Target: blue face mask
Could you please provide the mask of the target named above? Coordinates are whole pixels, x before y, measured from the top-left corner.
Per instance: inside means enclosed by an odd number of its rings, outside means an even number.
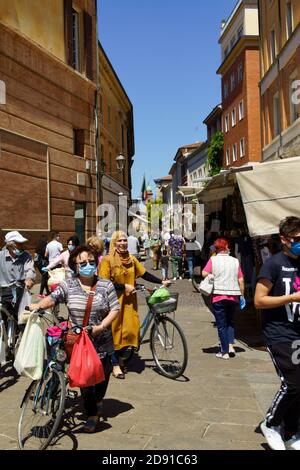
[[[21,256],[24,252],[24,250],[18,249],[17,248],[13,250],[14,255],[17,257]]]
[[[292,254],[296,256],[300,256],[300,242],[293,242],[291,245],[290,251]]]
[[[68,245],[68,249],[70,252],[74,251],[75,247],[74,245]]]
[[[91,277],[95,275],[97,271],[97,266],[95,265],[91,265],[88,263],[84,266],[80,266],[79,269],[79,275],[83,276],[84,277]]]

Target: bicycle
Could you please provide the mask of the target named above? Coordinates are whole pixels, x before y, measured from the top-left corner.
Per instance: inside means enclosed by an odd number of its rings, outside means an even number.
[[[65,372],[65,367],[67,356],[64,346],[64,337],[69,329],[68,327],[60,327],[59,322],[64,319],[56,319],[53,313],[43,310],[38,310],[38,315],[48,322],[46,315],[50,315],[53,319],[49,324],[59,326],[63,332],[60,337],[46,336],[47,340],[48,356],[41,379],[31,383],[25,393],[21,403],[21,413],[18,426],[18,441],[20,450],[43,450],[47,448],[56,434],[59,428],[65,408],[65,401],[67,396],[77,397],[77,391],[66,392],[68,381]],[[71,328],[76,334],[80,334],[82,328],[76,326]]]
[[[22,326],[18,325],[17,315],[10,312],[2,303],[2,288],[0,288],[0,366],[4,365],[8,361],[16,356],[17,350],[20,343],[23,331]],[[16,289],[23,288],[22,296],[25,289],[24,285],[20,282],[15,282],[8,287]],[[15,306],[19,304],[20,303],[16,303]]]
[[[149,308],[148,312],[142,323],[140,330],[140,344],[142,344],[144,338],[151,324],[150,337],[150,348],[155,362],[161,374],[170,379],[175,379],[182,375],[186,368],[188,360],[188,352],[187,343],[183,332],[181,328],[174,318],[167,316],[168,313],[175,313],[178,301],[178,293],[171,293],[170,299],[151,305],[149,303],[150,296],[146,296],[146,301]],[[135,347],[130,347],[121,352],[121,359],[125,362],[129,361],[135,351]],[[135,291],[147,293],[149,292],[153,293],[155,289],[147,289],[144,285],[140,284],[136,286]]]

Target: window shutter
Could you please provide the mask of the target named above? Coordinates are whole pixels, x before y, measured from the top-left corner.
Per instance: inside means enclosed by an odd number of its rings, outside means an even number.
[[[89,15],[85,10],[84,13],[84,35],[85,43],[86,65],[86,76],[91,80],[93,80],[93,20],[91,15]]]
[[[72,6],[72,0],[64,0],[64,7],[65,29],[65,36],[66,56],[66,60],[68,65],[72,66],[73,60],[73,30],[72,32],[73,27]]]

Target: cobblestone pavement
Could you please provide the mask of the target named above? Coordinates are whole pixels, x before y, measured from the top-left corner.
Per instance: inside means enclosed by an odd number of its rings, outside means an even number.
[[[142,345],[139,352],[129,365],[129,370],[125,380],[118,380],[112,377],[104,404],[105,416],[99,425],[99,432],[92,435],[84,434],[79,431],[84,419],[78,397],[69,404],[63,428],[52,448],[56,449],[133,450],[175,450],[179,449],[192,450],[230,449],[235,450],[245,449],[262,450],[267,447],[263,436],[256,430],[279,384],[268,354],[260,347],[260,339],[255,330],[257,321],[254,314],[250,311],[237,315],[237,356],[229,361],[223,361],[216,358],[214,353],[218,351],[217,332],[213,325],[213,318],[209,310],[204,304],[201,296],[193,290],[192,284],[185,279],[174,284],[171,290],[180,292],[178,308],[176,318],[184,330],[188,342],[189,358],[185,376],[174,381],[159,375],[155,368],[148,342]],[[18,377],[9,364],[1,370],[0,383],[0,449],[17,449],[17,426],[20,413],[20,404],[25,390],[29,383],[27,379]],[[146,307],[143,294],[139,294],[139,302],[141,318],[145,315]]]

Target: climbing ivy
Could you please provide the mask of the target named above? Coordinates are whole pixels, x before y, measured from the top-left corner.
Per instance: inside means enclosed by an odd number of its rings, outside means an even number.
[[[219,131],[213,136],[213,137],[209,146],[208,150],[208,154],[209,176],[214,176],[219,173],[222,168],[222,157],[224,145],[224,136],[223,132]]]

